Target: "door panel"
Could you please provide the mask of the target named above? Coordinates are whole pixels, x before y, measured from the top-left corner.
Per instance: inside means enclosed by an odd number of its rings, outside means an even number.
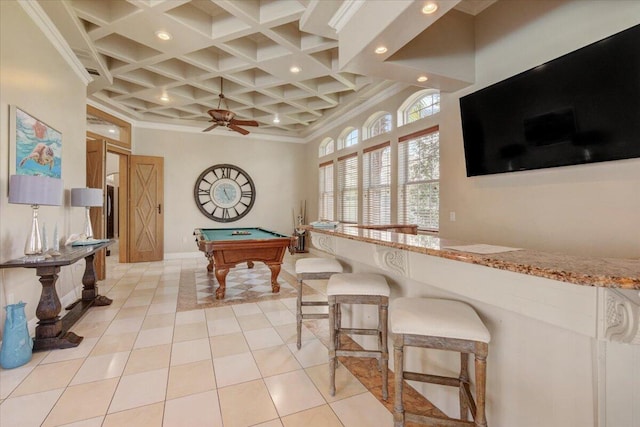
[[[164,221],[163,186],[163,158],[159,157],[131,155],[130,160],[130,235],[130,262],[161,261],[164,255],[163,232]]]
[[[103,205],[104,207],[105,181],[106,153],[106,142],[103,140],[94,140],[88,139],[86,142],[86,185],[90,188],[100,188],[103,192]],[[104,211],[103,207],[91,207],[90,214],[94,238],[99,239],[105,238],[105,230]],[[104,280],[106,276],[105,250],[101,250],[96,253],[94,261],[94,266],[98,280]]]

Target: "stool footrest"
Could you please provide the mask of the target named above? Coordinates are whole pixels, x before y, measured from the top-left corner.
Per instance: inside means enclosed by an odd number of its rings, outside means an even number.
[[[405,371],[403,374],[403,378],[407,380],[426,382],[439,385],[449,386],[460,387],[461,383],[460,379],[458,378],[441,376],[422,373],[411,372]]]
[[[429,416],[414,414],[405,412],[405,421],[437,427],[466,427],[470,426],[474,427],[477,425],[472,421],[466,421],[454,419],[447,419]]]
[[[342,328],[338,330],[339,334],[345,334],[366,335],[376,335],[380,334],[380,331],[376,329],[366,329],[346,328]]]
[[[383,354],[381,351],[369,350],[370,351],[365,350],[361,351],[349,350],[336,350],[334,354],[338,357],[350,357],[373,358],[381,358]]]
[[[326,312],[325,314],[319,313],[309,313],[307,314],[301,314],[302,319],[324,319],[328,318],[328,314]]]
[[[328,302],[326,301],[304,301],[300,303],[303,306],[328,306]]]

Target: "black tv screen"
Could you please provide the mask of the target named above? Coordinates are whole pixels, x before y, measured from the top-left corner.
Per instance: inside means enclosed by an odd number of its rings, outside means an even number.
[[[461,115],[467,176],[474,176],[640,157],[640,24],[619,33],[495,84],[460,98]]]

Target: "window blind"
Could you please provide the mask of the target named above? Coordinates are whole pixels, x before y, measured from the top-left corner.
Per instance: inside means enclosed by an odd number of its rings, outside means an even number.
[[[398,219],[400,223],[411,224],[417,224],[421,228],[437,230],[439,226],[439,131],[437,126],[408,136],[399,138],[398,151]]]
[[[355,223],[358,219],[358,161],[357,152],[351,155],[345,156],[338,159],[338,220],[345,222],[350,222]]]
[[[391,193],[390,189],[391,169],[391,156],[390,141],[386,143],[364,150],[363,157],[363,220],[364,224],[391,224]]]
[[[319,168],[319,219],[333,221],[334,217],[334,169],[333,162],[326,162],[328,163],[321,164]]]

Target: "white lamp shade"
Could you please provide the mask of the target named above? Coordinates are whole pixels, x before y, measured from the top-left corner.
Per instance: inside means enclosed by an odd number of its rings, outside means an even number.
[[[78,207],[90,207],[103,206],[103,193],[102,189],[90,188],[71,188],[71,205]]]
[[[44,176],[20,175],[11,175],[9,185],[9,203],[21,204],[58,206],[62,205],[63,185],[63,180]]]

